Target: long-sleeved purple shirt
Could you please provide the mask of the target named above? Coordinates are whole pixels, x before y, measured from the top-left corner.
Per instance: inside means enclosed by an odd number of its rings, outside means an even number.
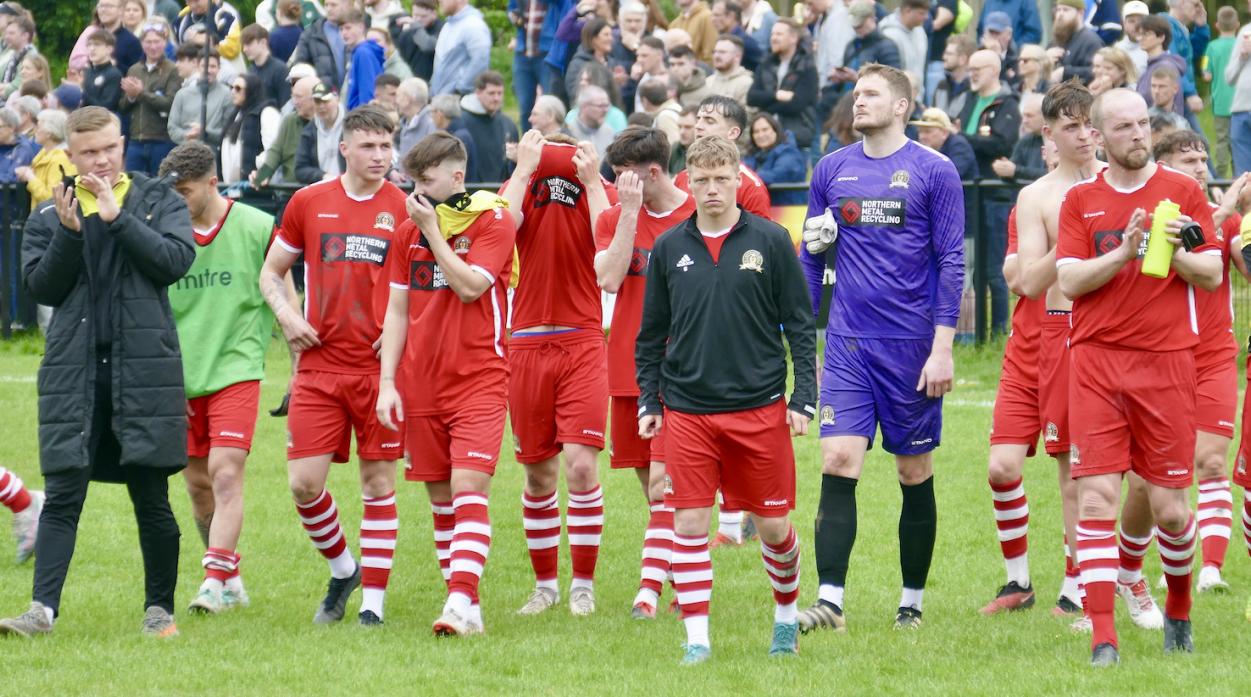
[[[912,140],[884,159],[866,157],[862,143],[851,144],[823,158],[814,170],[810,188],[808,217],[819,216],[829,207],[839,227],[834,264],[836,281],[827,329],[827,334],[861,338],[932,339],[935,325],[955,327],[958,319],[964,280],[964,204],[960,178],[949,158]],[[802,249],[801,259],[816,315],[819,309],[825,260]]]

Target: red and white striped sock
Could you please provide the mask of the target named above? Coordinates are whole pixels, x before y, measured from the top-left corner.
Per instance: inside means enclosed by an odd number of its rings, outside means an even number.
[[[542,496],[533,496],[523,491],[523,526],[525,531],[531,564],[535,575],[537,587],[558,591],[558,562],[561,523],[557,492]]]
[[[452,606],[463,617],[469,617],[470,607],[479,603],[478,589],[480,581],[489,552],[492,537],[488,509],[488,500],[486,494],[477,492],[464,492],[454,496],[455,528],[451,546],[451,577],[449,588],[448,605]]]
[[[1154,530],[1144,537],[1135,537],[1128,534],[1121,528],[1119,532],[1119,558],[1118,583],[1132,585],[1142,579],[1142,571],[1144,560],[1154,535]]]
[[[1242,518],[1242,529],[1244,537],[1244,541],[1249,554],[1251,554],[1251,489],[1244,489],[1244,496]]]
[[[398,513],[394,491],[381,497],[363,497],[363,513],[360,536],[362,576],[362,600],[361,611],[372,611],[381,619],[383,615],[385,593],[388,585],[398,533]]]
[[[451,543],[454,535],[455,519],[452,502],[431,502],[431,508],[433,519],[433,536],[437,561],[445,584],[450,584],[450,572]]]
[[[1077,559],[1086,596],[1085,608],[1093,628],[1091,644],[1092,649],[1102,643],[1110,643],[1116,646],[1118,642],[1114,623],[1115,585],[1118,578],[1118,556],[1115,520],[1084,519],[1079,521],[1077,529]]]
[[[217,590],[221,589],[229,578],[238,575],[238,556],[231,550],[209,547],[202,558],[202,565],[205,570],[205,578],[204,585]]]
[[[1027,552],[1028,546],[1027,538],[1029,515],[1029,510],[1022,477],[1012,482],[1000,485],[990,481],[999,540],[1007,572],[1007,581],[1016,583],[1022,587],[1029,587],[1030,581]]]
[[[1073,548],[1065,534],[1062,540],[1065,552],[1065,576],[1060,594],[1076,604],[1081,605],[1084,593],[1081,585],[1079,568],[1075,561]]]
[[[19,513],[26,510],[31,503],[31,498],[29,493],[22,481],[16,474],[0,466],[0,503],[10,509],[12,513]]]
[[[1188,620],[1192,603],[1191,586],[1192,569],[1196,544],[1196,522],[1193,513],[1180,531],[1172,532],[1158,527],[1158,544],[1162,567],[1168,587],[1164,610],[1165,616],[1178,620]]]
[[[236,550],[233,557],[234,565],[233,570],[224,583],[225,588],[240,594],[243,590],[243,585],[241,577],[241,556]]]
[[[800,551],[798,537],[792,525],[783,543],[772,545],[761,539],[762,560],[772,586],[775,603],[775,623],[792,624],[797,622],[800,568]]]
[[[1197,514],[1198,532],[1202,549],[1202,562],[1204,566],[1211,566],[1219,569],[1223,567],[1232,528],[1232,495],[1229,480],[1223,477],[1199,481]]]
[[[568,491],[568,509],[566,513],[566,522],[572,570],[571,588],[592,588],[598,558],[604,519],[604,501],[602,488],[598,485],[589,490],[580,492]]]
[[[317,549],[328,560],[332,576],[336,578],[349,578],[356,572],[356,563],[348,549],[339,522],[337,508],[331,495],[326,489],[312,501],[296,505],[303,527]]]
[[[708,618],[713,580],[713,574],[707,536],[689,537],[675,534],[671,568],[673,573],[675,590],[687,634],[687,644],[710,646],[708,627]]]
[[[659,599],[664,583],[669,576],[670,565],[673,549],[673,509],[665,506],[663,502],[653,501],[650,505],[650,516],[643,541],[640,586],[633,605],[645,604],[654,609],[658,607]]]

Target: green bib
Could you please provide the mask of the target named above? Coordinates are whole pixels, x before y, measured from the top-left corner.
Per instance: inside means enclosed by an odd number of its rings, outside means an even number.
[[[264,378],[264,358],[271,335],[273,316],[259,289],[260,273],[271,237],[274,217],[235,201],[220,229],[206,246],[196,245],[196,259],[187,274],[168,289],[181,346],[186,392],[189,399],[211,394],[231,385]]]

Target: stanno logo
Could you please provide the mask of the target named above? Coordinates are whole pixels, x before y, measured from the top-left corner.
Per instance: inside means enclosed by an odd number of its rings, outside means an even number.
[[[854,182],[858,181],[858,176],[841,176],[836,178],[836,182],[845,182],[849,181]]]
[[[222,437],[241,439],[245,438],[245,434],[239,432],[225,431],[220,431],[218,435]]]
[[[332,213],[318,213],[317,218],[339,219],[339,215]]]
[[[788,499],[782,499],[780,500],[765,500],[763,503],[764,506],[785,506],[789,505]]]
[[[381,444],[381,447],[386,449],[393,448],[398,448],[403,444],[400,442],[385,442]]]
[[[601,438],[605,436],[602,432],[589,429],[583,429],[582,434],[596,437]]]
[[[1099,211],[1087,212],[1082,214],[1083,219],[1088,219],[1098,217],[1105,215],[1105,211]]]
[[[687,271],[688,267],[693,266],[694,262],[688,255],[684,254],[678,261],[675,266],[680,269],[684,272]]]
[[[933,442],[933,438],[925,438],[927,439],[915,440],[909,443],[914,446],[919,446],[929,444]]]
[[[466,456],[468,457],[480,459],[487,461],[489,461],[493,459],[490,454],[470,450],[472,451],[467,451]]]

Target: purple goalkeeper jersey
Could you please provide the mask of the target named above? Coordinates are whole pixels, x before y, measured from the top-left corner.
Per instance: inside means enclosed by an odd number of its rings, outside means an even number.
[[[813,170],[807,217],[819,216],[830,208],[839,227],[834,259],[835,283],[826,333],[849,337],[895,339],[932,339],[935,325],[955,327],[958,319],[964,280],[964,198],[957,170],[947,157],[912,140],[886,158],[876,159],[866,156],[862,143],[854,143],[824,157]],[[816,315],[819,311],[825,258],[811,255],[803,248],[800,255]]]

